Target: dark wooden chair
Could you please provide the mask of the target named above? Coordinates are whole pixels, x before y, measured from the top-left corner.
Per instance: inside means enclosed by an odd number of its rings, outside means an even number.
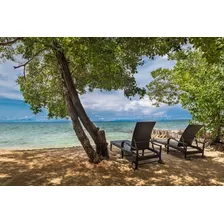
[[[184,131],[181,136],[179,140],[175,138],[171,137],[167,139],[162,140],[154,139],[152,141],[160,144],[165,145],[165,146],[167,150],[167,155],[169,152],[171,147],[172,148],[180,151],[184,154],[186,160],[187,156],[187,155],[198,154],[202,154],[202,158],[204,155],[205,141],[202,142],[197,139],[196,136],[196,135],[200,130],[203,126],[204,125],[188,125],[188,126]],[[202,145],[200,148],[199,143],[203,144]]]
[[[131,155],[133,159],[132,160],[132,167],[135,171],[138,167],[139,163],[139,161],[147,160],[155,158],[158,158],[158,162],[162,163],[161,153],[162,151],[162,146],[156,143],[152,142],[151,141],[151,136],[153,128],[156,122],[137,122],[133,133],[132,140],[133,141],[127,140],[123,140],[111,141],[110,144],[110,150],[112,150],[112,145],[113,145],[121,149],[121,152],[122,158],[126,155]],[[155,148],[155,144],[157,147],[159,148]],[[150,148],[150,144],[151,142],[151,146]]]

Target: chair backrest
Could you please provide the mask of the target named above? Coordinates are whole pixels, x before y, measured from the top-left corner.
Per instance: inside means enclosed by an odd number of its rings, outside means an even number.
[[[185,129],[180,138],[180,142],[181,141],[189,145],[191,145],[194,139],[194,138],[196,135],[200,130],[203,126],[204,125],[187,125],[189,126]],[[178,146],[182,146],[181,142],[180,144],[179,142]]]
[[[145,149],[149,147],[149,141],[151,138],[152,131],[156,123],[157,122],[137,122],[133,133],[132,140],[132,146],[135,147],[135,143],[136,143],[138,149]],[[137,143],[135,142],[142,142],[143,143]]]

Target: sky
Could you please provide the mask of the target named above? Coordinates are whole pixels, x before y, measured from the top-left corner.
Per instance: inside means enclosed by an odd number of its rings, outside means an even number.
[[[84,94],[80,97],[85,109],[92,120],[97,121],[131,120],[149,120],[147,119],[156,120],[188,119],[192,118],[188,111],[182,108],[181,105],[169,106],[164,104],[159,107],[152,106],[152,103],[147,96],[142,99],[135,97],[131,100],[126,98],[122,90],[116,91],[106,91],[94,90],[93,92]],[[47,109],[35,116],[31,111],[28,104],[24,103],[23,96],[19,90],[19,86],[16,82],[16,80],[21,71],[13,68],[14,63],[10,62],[6,62],[0,65],[0,121],[49,121],[47,117]],[[166,57],[157,57],[153,60],[146,60],[144,65],[138,68],[138,72],[135,76],[137,83],[139,87],[144,87],[152,80],[151,71],[161,67],[164,68],[171,68],[175,65],[175,61],[168,61]],[[51,119],[50,121],[55,121]]]

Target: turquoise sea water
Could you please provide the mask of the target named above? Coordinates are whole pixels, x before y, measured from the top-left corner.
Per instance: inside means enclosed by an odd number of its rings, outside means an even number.
[[[80,144],[72,128],[72,124],[69,122],[55,122],[49,123],[51,122],[21,123],[0,123],[0,148],[3,149],[25,149],[37,148],[58,147],[66,147],[80,145]],[[136,122],[122,121],[124,122],[95,122],[96,125],[102,129],[104,129],[106,133],[107,140],[115,140],[130,139]],[[173,121],[157,121],[155,128],[159,129],[180,130],[185,128],[188,124],[188,120],[177,120]]]

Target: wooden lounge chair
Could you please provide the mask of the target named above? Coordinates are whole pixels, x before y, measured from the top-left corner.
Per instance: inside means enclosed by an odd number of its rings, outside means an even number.
[[[203,158],[204,155],[205,141],[204,142],[200,142],[200,141],[196,139],[196,135],[200,130],[203,126],[204,125],[188,125],[188,126],[184,131],[181,136],[179,140],[175,138],[171,137],[167,139],[162,140],[160,139],[153,139],[153,141],[160,144],[165,145],[165,146],[167,150],[167,155],[169,152],[171,147],[172,148],[180,151],[185,154],[184,155],[186,160],[188,154],[196,154],[201,153]],[[203,144],[202,145],[202,147],[199,146],[199,143]],[[195,143],[195,144],[192,143],[196,142]]]
[[[111,141],[110,144],[110,150],[112,150],[112,145],[113,145],[121,149],[121,154],[123,159],[124,153],[126,153],[126,155],[132,155],[133,160],[132,161],[132,167],[134,170],[138,168],[139,161],[148,160],[154,158],[158,158],[158,162],[162,163],[161,154],[162,148],[160,144],[154,143],[151,142],[151,134],[154,126],[156,122],[137,122],[133,133],[132,140],[133,141],[127,140],[123,140]],[[153,146],[157,145],[159,149],[157,149]],[[150,142],[152,146],[151,148],[150,146]]]

